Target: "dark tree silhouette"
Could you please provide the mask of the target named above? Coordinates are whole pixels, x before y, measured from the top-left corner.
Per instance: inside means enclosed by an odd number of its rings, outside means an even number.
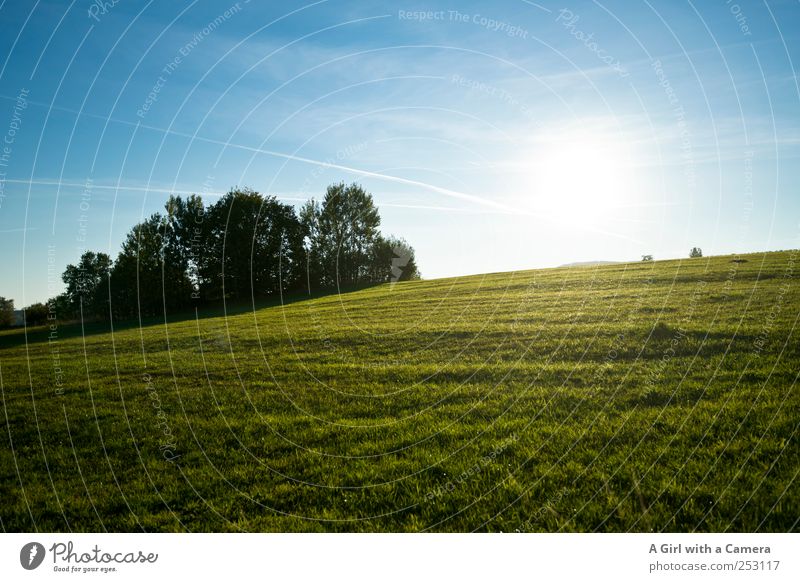
[[[305,285],[309,292],[314,288],[322,287],[323,275],[322,265],[323,261],[323,248],[319,228],[319,217],[321,213],[320,204],[312,198],[301,207],[299,214],[299,218],[303,227],[306,270],[305,275]]]
[[[205,249],[204,231],[205,211],[202,198],[196,195],[191,195],[185,200],[178,196],[171,196],[165,206],[166,213],[164,235],[164,249],[165,275],[174,275],[173,270],[181,273],[181,280],[185,285],[174,291],[176,303],[186,304],[188,300],[186,293],[192,298],[199,299],[199,290],[201,283],[199,275],[199,268]],[[184,274],[188,279],[184,280]]]
[[[49,311],[61,321],[77,317],[108,318],[149,317],[185,309],[211,301],[259,298],[307,288],[333,288],[372,283],[391,283],[419,278],[413,249],[403,238],[383,237],[378,230],[380,217],[371,195],[359,186],[340,183],[329,187],[321,203],[311,200],[297,214],[293,207],[249,189],[234,189],[207,208],[199,196],[171,196],[165,206],[165,214],[156,213],[130,229],[115,262],[103,253],[85,252],[77,265],[68,265],[63,275],[67,290],[49,302]],[[13,302],[0,300],[0,321],[14,322]],[[29,306],[27,319],[48,317],[48,306]]]
[[[78,265],[68,265],[63,273],[62,278],[66,286],[65,296],[70,314],[75,317],[104,317],[108,315],[108,279],[112,264],[110,257],[104,253],[95,253],[87,250],[81,257]]]
[[[32,304],[24,309],[25,324],[28,326],[35,326],[45,324],[48,318],[49,310],[48,305],[39,302]]]
[[[341,183],[329,186],[321,204],[317,206],[313,201],[303,209],[302,215],[308,232],[315,232],[314,244],[320,277],[318,283],[324,287],[343,287],[370,281],[370,263],[373,253],[373,246],[379,234],[380,217],[371,196],[361,187],[355,184],[347,186]]]
[[[0,296],[0,327],[7,327],[13,325],[14,321],[14,303],[13,299],[7,299],[4,297]]]
[[[370,270],[373,282],[388,282],[392,283],[420,279],[420,274],[416,264],[414,250],[404,239],[391,236],[387,238],[379,235],[374,244]]]
[[[298,288],[303,283],[305,256],[303,246],[304,230],[292,207],[281,203],[273,196],[264,197],[254,191],[247,189],[231,191],[206,211],[204,235],[205,251],[200,262],[201,293],[205,299],[239,299],[272,295],[282,290]]]
[[[134,226],[126,237],[111,274],[111,307],[115,316],[123,318],[136,315],[143,316],[153,316],[163,311],[164,299],[162,292],[162,233],[165,227],[165,219],[157,212],[141,223]],[[169,285],[182,286],[183,281],[169,281]]]

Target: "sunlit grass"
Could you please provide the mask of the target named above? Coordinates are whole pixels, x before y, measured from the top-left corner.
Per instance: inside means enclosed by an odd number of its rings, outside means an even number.
[[[462,531],[791,530],[800,514],[797,378],[800,350],[794,328],[800,303],[794,254],[784,252],[728,257],[519,272],[382,286],[221,317],[216,315],[104,332],[101,325],[57,329],[58,341],[47,343],[47,330],[29,331],[27,345],[19,330],[0,335],[2,383],[1,517],[4,530],[67,530]],[[63,372],[63,388],[55,385],[54,354]]]

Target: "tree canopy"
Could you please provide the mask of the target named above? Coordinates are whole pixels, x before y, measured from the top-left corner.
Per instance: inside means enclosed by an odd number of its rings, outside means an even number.
[[[293,206],[246,188],[232,190],[207,207],[199,195],[169,197],[163,213],[155,213],[129,230],[115,261],[102,252],[85,251],[77,265],[68,265],[62,276],[67,290],[47,303],[59,318],[124,318],[160,315],[219,301],[247,301],[294,292],[311,292],[377,283],[393,283],[420,278],[413,249],[404,239],[380,234],[380,216],[371,194],[358,185],[340,183],[329,186],[321,202],[311,199],[296,212]],[[37,316],[43,309],[35,306]]]
[[[112,264],[111,258],[105,253],[96,253],[92,251],[85,251],[81,257],[78,265],[68,265],[61,278],[66,285],[65,298],[75,315],[96,315],[101,316],[108,312],[108,282]]]
[[[13,299],[7,299],[4,297],[0,296],[0,327],[11,326],[14,322],[14,303]]]

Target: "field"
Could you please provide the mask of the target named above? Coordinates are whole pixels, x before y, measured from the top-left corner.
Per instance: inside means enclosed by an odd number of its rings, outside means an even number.
[[[800,512],[800,451],[798,447],[800,346],[796,327],[800,304],[796,252],[774,253],[540,270],[386,285],[222,315],[218,312],[133,325],[61,325],[52,330],[7,330],[0,335],[1,428],[0,467],[0,521],[4,531],[787,531],[797,529]]]

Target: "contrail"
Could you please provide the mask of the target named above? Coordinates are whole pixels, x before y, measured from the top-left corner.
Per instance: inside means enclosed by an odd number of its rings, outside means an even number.
[[[576,229],[636,243],[642,243],[638,239],[587,225],[576,225],[552,216],[494,202],[471,195],[404,178],[352,168],[332,163],[319,161],[245,146],[230,144],[232,146],[288,158],[306,163],[318,164],[359,174],[422,187],[456,198],[480,204],[485,207],[490,207],[497,213],[533,217],[558,226],[570,226]],[[158,192],[186,195],[197,194],[200,190],[179,190],[166,188],[118,185],[105,185],[93,184],[92,189]],[[28,185],[55,186],[85,188],[86,184],[53,180],[37,180],[7,179],[5,182]],[[378,206],[413,209],[471,213],[470,209],[408,204],[384,203],[377,201]],[[303,202],[304,198],[275,195],[280,200]],[[223,196],[226,192],[207,192],[203,195],[214,196]],[[202,138],[197,138],[206,141],[215,141]]]
[[[325,168],[336,169],[361,176],[374,178],[396,183],[420,187],[446,196],[486,206],[514,214],[520,214],[520,209],[502,204],[477,196],[419,181],[383,173],[370,171],[325,161],[318,160],[281,152],[197,136],[195,140],[244,150]],[[169,132],[174,133],[182,135],[178,132]],[[193,137],[186,134],[185,137]]]
[[[322,161],[277,151],[269,150],[200,136],[141,123],[118,119],[112,117],[79,112],[68,108],[54,107],[54,109],[70,113],[79,117],[91,117],[115,123],[152,130],[165,134],[188,138],[192,140],[266,155],[321,167],[335,169],[362,176],[419,187],[447,196],[486,206],[514,214],[521,213],[518,209],[473,195],[437,186],[424,182],[381,173],[358,169],[326,161]],[[32,181],[22,181],[6,180],[8,182],[29,183]],[[29,104],[45,106],[36,101]],[[4,94],[1,98],[7,98]]]
[[[79,112],[66,108],[57,107],[56,109],[79,116],[87,116],[125,125],[147,129],[166,134],[188,138],[193,141],[198,141],[262,154],[321,167],[336,169],[357,175],[418,187],[453,198],[473,203],[505,213],[517,216],[529,216],[559,225],[565,224],[564,221],[555,220],[550,216],[492,201],[475,195],[437,186],[424,182],[382,173],[363,170],[330,162],[317,160],[300,156],[199,136],[187,133],[111,117]],[[634,238],[597,228],[572,225],[574,228],[632,242],[641,242]],[[172,192],[178,194],[191,194],[197,192],[191,192],[141,187],[133,187],[126,190],[157,191]],[[31,180],[15,180],[7,179],[9,183],[38,184],[38,182]],[[61,182],[50,184],[42,182],[41,185],[64,185],[85,187],[84,185]],[[93,185],[94,188],[119,189],[114,186],[103,186]],[[41,105],[34,102],[28,102],[35,105]]]

